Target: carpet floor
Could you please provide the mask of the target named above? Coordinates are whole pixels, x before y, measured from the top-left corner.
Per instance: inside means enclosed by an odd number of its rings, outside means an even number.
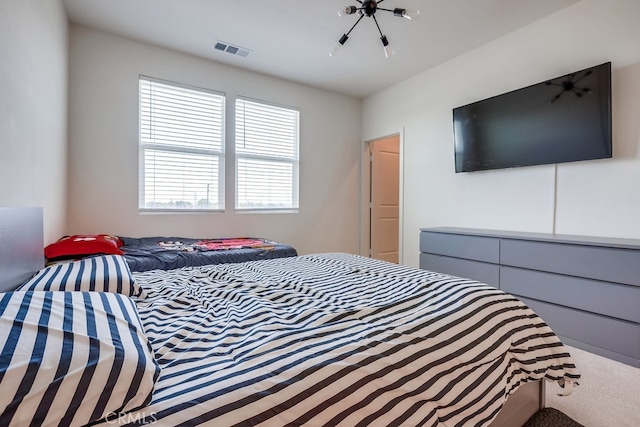
[[[585,427],[557,409],[551,408],[544,408],[531,417],[523,427]]]
[[[578,385],[570,396],[559,396],[558,394],[562,389],[556,384],[547,383],[546,394],[546,406],[555,408],[587,427],[640,427],[640,369],[578,349],[574,347],[567,346],[581,375]]]

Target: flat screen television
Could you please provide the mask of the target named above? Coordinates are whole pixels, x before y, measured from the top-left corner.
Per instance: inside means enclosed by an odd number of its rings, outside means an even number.
[[[609,62],[500,95],[453,109],[456,172],[466,172],[607,158],[612,158],[611,79],[611,63]]]

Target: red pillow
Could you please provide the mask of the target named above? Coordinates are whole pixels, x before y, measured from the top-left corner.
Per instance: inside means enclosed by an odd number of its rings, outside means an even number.
[[[112,254],[121,255],[124,253],[118,248],[124,244],[119,238],[110,235],[100,234],[98,235],[76,235],[64,237],[55,243],[48,245],[45,249],[45,255],[47,259],[66,258],[80,257],[82,256],[100,254]]]

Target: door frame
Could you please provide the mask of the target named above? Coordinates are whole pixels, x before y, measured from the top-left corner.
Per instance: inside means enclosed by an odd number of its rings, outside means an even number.
[[[395,136],[399,138],[399,208],[399,228],[398,232],[399,240],[399,252],[398,256],[399,264],[403,264],[404,218],[404,126],[401,131],[392,133],[371,139],[363,141],[361,149],[360,170],[361,170],[360,183],[360,207],[359,211],[360,221],[360,234],[359,251],[360,255],[370,257],[370,230],[371,228],[369,207],[371,186],[370,177],[370,147],[373,142]]]

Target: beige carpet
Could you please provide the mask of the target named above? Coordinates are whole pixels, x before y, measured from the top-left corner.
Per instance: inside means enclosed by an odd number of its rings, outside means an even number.
[[[547,383],[546,392],[546,406],[558,409],[586,427],[640,427],[640,368],[636,368],[571,347],[568,348],[582,376],[580,386],[576,387],[571,395],[565,397],[556,395],[562,390],[555,384]]]

